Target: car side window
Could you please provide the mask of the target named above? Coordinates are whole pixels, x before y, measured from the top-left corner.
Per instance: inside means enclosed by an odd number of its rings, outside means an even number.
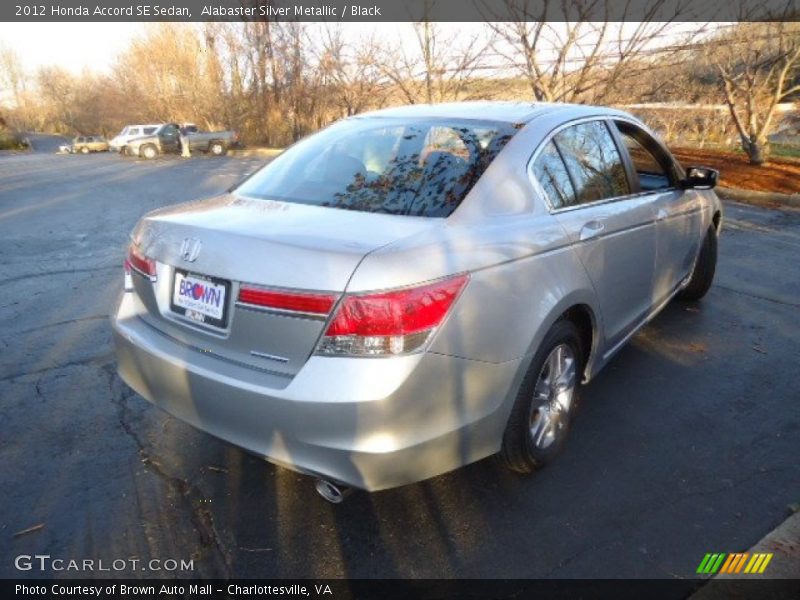
[[[545,146],[534,162],[533,167],[534,175],[541,186],[552,208],[561,208],[577,204],[574,188],[571,182],[569,174],[559,152],[554,143],[550,141]]]
[[[602,121],[590,121],[569,127],[556,134],[553,139],[565,163],[574,188],[577,204],[583,204],[605,199],[628,195],[631,191],[622,159],[606,123]]]
[[[640,189],[644,192],[670,188],[674,185],[671,164],[671,160],[663,154],[658,145],[647,133],[631,124],[619,120],[616,125],[623,143],[626,148],[638,178]]]

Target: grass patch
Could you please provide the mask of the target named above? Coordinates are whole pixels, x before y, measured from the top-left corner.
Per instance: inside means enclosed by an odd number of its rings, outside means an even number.
[[[771,154],[774,156],[786,157],[795,158],[800,158],[800,146],[795,145],[781,144],[771,144]]]

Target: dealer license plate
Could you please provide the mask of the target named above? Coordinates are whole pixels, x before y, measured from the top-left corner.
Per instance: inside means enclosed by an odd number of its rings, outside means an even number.
[[[174,311],[190,319],[220,327],[226,327],[226,310],[228,293],[230,288],[230,283],[224,280],[216,279],[182,271],[176,269],[174,281],[171,307]]]

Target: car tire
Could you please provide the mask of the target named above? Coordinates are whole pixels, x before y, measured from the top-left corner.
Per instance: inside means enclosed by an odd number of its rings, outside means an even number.
[[[89,152],[89,148],[87,147],[82,147],[80,150],[81,153],[84,154],[88,154]]]
[[[156,147],[151,144],[147,144],[140,149],[140,155],[144,158],[149,160],[154,159],[158,155],[158,151]]]
[[[680,300],[691,301],[695,301],[700,299],[706,295],[713,281],[715,274],[717,259],[718,240],[715,228],[712,226],[708,230],[701,247],[689,282],[685,288],[679,292],[678,297]]]
[[[209,151],[212,155],[217,156],[222,156],[225,152],[225,146],[220,142],[213,142],[209,144]]]
[[[533,359],[521,384],[504,433],[499,458],[504,465],[515,472],[527,474],[543,467],[557,455],[567,436],[581,389],[581,380],[585,358],[578,329],[572,322],[563,319],[556,322],[545,336]]]

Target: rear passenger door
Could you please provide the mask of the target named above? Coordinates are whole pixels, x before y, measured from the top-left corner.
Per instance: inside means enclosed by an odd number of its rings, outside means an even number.
[[[161,151],[166,152],[174,152],[179,150],[180,143],[179,136],[179,130],[177,126],[169,124],[171,125],[166,125],[160,130],[158,134]]]
[[[537,151],[533,163],[533,174],[546,198],[552,213],[565,230],[588,273],[599,299],[606,348],[611,348],[625,338],[649,313],[652,305],[653,275],[656,254],[655,215],[651,200],[633,193],[630,182],[631,174],[617,145],[615,135],[604,118],[579,122],[559,130]]]
[[[702,224],[701,200],[697,191],[681,189],[679,184],[681,173],[669,153],[651,136],[636,124],[622,120],[614,120],[614,125],[634,171],[634,186],[639,188],[639,193],[653,204],[656,221],[656,265],[654,277],[654,299],[657,304],[666,300],[689,274],[699,248]]]

